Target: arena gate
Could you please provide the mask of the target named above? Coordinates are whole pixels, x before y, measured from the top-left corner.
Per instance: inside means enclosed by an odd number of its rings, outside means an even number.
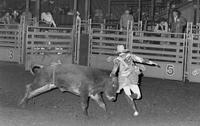
[[[63,63],[70,63],[74,62],[74,52],[77,52],[75,51],[74,50],[74,37],[75,39],[73,28],[60,28],[42,27],[29,26],[27,27],[26,42],[26,63],[25,67],[27,71],[29,69],[31,64],[39,64],[48,65],[53,62],[57,62],[59,60]]]
[[[161,69],[148,66],[146,66],[146,70],[144,71],[144,75],[147,77],[161,78],[166,79],[179,80],[183,80],[185,75],[184,73],[185,67],[185,52],[186,38],[185,34],[181,34],[175,33],[177,34],[169,33],[165,33],[143,32],[139,31],[140,33],[139,35],[137,31],[133,31],[130,36],[131,37],[129,46],[130,45],[129,49],[133,52],[132,53],[147,59],[154,61],[160,65]]]
[[[191,82],[200,82],[200,74],[197,74],[194,73],[196,69],[198,72],[199,73],[200,71],[200,42],[199,44],[200,40],[200,34],[190,34],[188,38],[188,53],[187,62],[188,60],[187,65],[187,79]]]
[[[128,48],[135,54],[144,58],[146,58],[156,62],[161,65],[161,69],[152,67],[146,66],[146,70],[143,74],[147,77],[151,77],[160,78],[166,79],[181,80],[185,77],[184,70],[186,69],[185,58],[186,53],[185,49],[186,41],[185,34],[178,34],[166,33],[168,34],[160,33],[147,32],[137,31],[121,31],[113,30],[91,29],[90,40],[89,62],[88,66],[95,67],[108,70],[111,70],[113,64],[106,61],[106,57],[116,55],[114,51],[116,50],[116,45],[121,44],[125,45]]]
[[[22,40],[22,36],[21,38],[22,32],[21,24],[0,24],[0,61],[14,62],[19,63],[23,63],[23,54],[22,45],[23,47]]]

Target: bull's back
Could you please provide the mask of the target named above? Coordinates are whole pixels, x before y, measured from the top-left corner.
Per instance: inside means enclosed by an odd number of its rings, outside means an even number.
[[[70,76],[70,78],[72,78],[78,81],[84,82],[82,81],[89,82],[92,84],[96,84],[100,83],[105,80],[104,79],[108,78],[108,74],[107,73],[102,71],[102,70],[97,69],[85,66],[78,65],[72,64],[62,64],[57,67],[56,72],[59,75],[65,75],[66,77]]]

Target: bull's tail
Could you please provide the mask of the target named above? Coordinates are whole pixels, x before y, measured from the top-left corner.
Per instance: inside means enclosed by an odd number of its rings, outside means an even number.
[[[43,68],[43,66],[41,65],[35,64],[33,65],[32,65],[30,70],[31,74],[36,75],[34,74],[38,73],[41,68]]]

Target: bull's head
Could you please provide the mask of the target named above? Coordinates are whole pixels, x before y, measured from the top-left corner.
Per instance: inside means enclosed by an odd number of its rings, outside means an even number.
[[[118,88],[119,88],[118,79],[117,77],[112,77],[110,78],[109,78],[107,83],[105,87],[105,94],[108,100],[113,101],[116,99],[116,96]]]

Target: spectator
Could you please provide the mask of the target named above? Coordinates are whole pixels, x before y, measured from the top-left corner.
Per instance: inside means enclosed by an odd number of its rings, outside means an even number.
[[[6,24],[10,24],[11,22],[11,16],[9,12],[6,12],[4,16],[2,17],[2,21]]]
[[[171,27],[171,32],[174,33],[183,33],[185,29],[187,22],[185,18],[181,16],[181,12],[177,10],[173,10],[172,12],[171,25],[170,23]]]
[[[29,11],[24,10],[26,11],[22,12],[21,17],[24,16],[25,18],[25,22],[29,25],[32,23],[29,21],[32,17],[32,13],[28,10]]]
[[[130,15],[130,11],[129,10],[125,10],[125,13],[121,16],[120,21],[120,29],[122,30],[124,30],[122,29],[127,30],[128,21],[129,22],[134,22],[134,19],[132,15]]]
[[[168,24],[165,18],[162,18],[158,21],[160,22],[156,24],[154,31],[157,32],[168,32]]]
[[[93,20],[96,24],[97,23],[103,24],[104,23],[104,19],[103,12],[101,9],[96,9],[95,12]]]
[[[52,15],[50,12],[45,12],[47,13],[43,12],[41,15],[41,20],[43,21],[51,27],[51,26],[56,27],[56,25]]]

